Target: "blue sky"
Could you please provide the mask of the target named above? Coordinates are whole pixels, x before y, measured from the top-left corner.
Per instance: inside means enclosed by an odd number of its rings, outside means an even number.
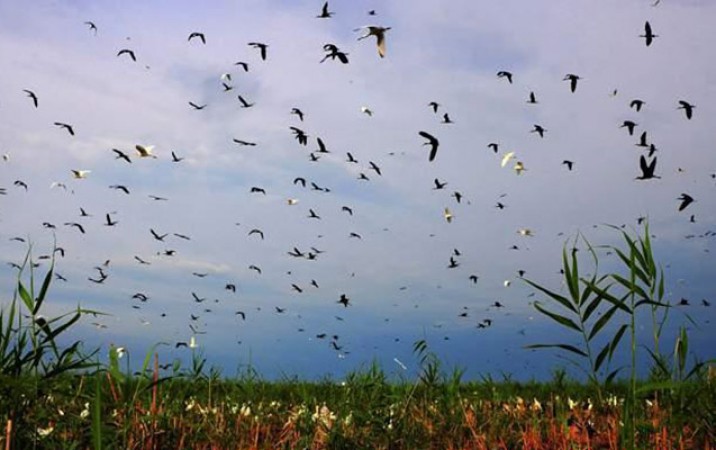
[[[517,1],[493,2],[416,0],[407,9],[404,2],[330,2],[331,19],[316,19],[323,2],[219,1],[199,6],[192,2],[0,2],[0,154],[9,155],[0,165],[0,248],[4,262],[20,262],[28,248],[14,236],[32,243],[35,256],[51,252],[54,238],[67,251],[55,269],[69,280],[54,282],[48,314],[80,305],[112,314],[96,320],[107,328],[95,328],[90,317],[78,327],[76,336],[94,345],[122,344],[138,355],[155,342],[169,342],[161,357],[186,359],[189,352],[172,346],[191,337],[190,323],[202,333],[196,336],[203,354],[230,374],[250,361],[265,375],[336,376],[376,359],[400,373],[395,356],[415,372],[412,342],[423,337],[446,363],[465,367],[470,378],[503,372],[542,377],[562,361],[549,352],[535,353],[521,347],[554,336],[554,327],[529,304],[538,299],[516,273],[556,290],[564,290],[558,271],[564,241],[580,231],[594,244],[618,244],[619,235],[602,224],[636,226],[639,216],[649,216],[657,257],[667,272],[669,300],[690,299],[692,306],[674,310],[671,332],[691,313],[699,326],[691,331],[696,355],[713,358],[714,334],[709,332],[715,309],[701,306],[701,299],[713,300],[713,237],[703,235],[716,225],[716,155],[713,151],[716,92],[712,55],[714,5],[695,1],[629,2]],[[643,130],[657,147],[657,180],[637,181],[641,149],[635,145]],[[388,26],[386,58],[378,57],[374,39],[357,40],[362,25]],[[17,271],[3,264],[0,279],[3,305],[11,298]],[[441,140],[436,160],[428,163],[428,150],[417,131],[427,131]],[[327,42],[348,53],[349,64],[322,60]],[[323,250],[314,261],[287,255],[293,248]],[[136,158],[136,144],[155,146],[156,159]],[[99,286],[88,280],[107,259],[107,280]],[[648,48],[641,37],[647,19],[658,36]],[[309,136],[307,147],[297,144],[290,127],[301,127]],[[331,152],[309,161],[319,136]],[[692,121],[677,108],[679,99],[696,105]],[[266,62],[247,43],[257,41],[269,44]],[[697,200],[680,213],[677,198],[684,192]],[[570,72],[582,77],[574,94],[563,77]],[[627,119],[639,124],[633,137],[620,125]],[[132,164],[114,158],[113,147],[131,155]],[[92,170],[85,180],[72,179],[71,169]],[[72,124],[75,137],[52,125],[54,121]],[[187,38],[194,30],[205,33],[207,45]],[[135,51],[137,62],[116,54],[123,47]],[[628,106],[635,97],[647,102],[640,113]],[[230,73],[232,90],[223,92],[221,74]],[[536,123],[548,130],[543,139],[530,132]],[[40,107],[35,108],[23,89],[37,93]],[[502,70],[513,72],[513,84],[495,75]],[[63,223],[79,222],[87,229],[84,235]],[[512,150],[517,158],[501,168],[502,157]],[[519,176],[511,167],[520,160],[527,169]],[[342,293],[352,300],[348,309],[337,303]],[[304,123],[289,112],[295,107],[305,112]],[[140,291],[150,298],[145,304],[130,297]],[[152,237],[150,229],[169,236],[161,243]],[[448,183],[444,190],[433,190],[435,178]],[[494,321],[488,330],[475,327],[486,318]],[[238,94],[256,105],[241,109]],[[305,177],[310,187],[295,186],[295,177]],[[459,267],[447,268],[456,248]],[[446,206],[455,217],[450,224],[442,216]],[[437,115],[427,106],[432,100],[441,104]],[[256,146],[238,146],[233,138],[254,142]],[[103,226],[107,212],[118,225]],[[523,237],[517,231],[527,227],[535,236]],[[129,195],[108,187],[125,184]],[[369,168],[369,161],[381,167],[382,176]],[[258,227],[266,239],[247,234]],[[265,189],[266,195],[249,192],[253,186]],[[224,289],[226,283],[236,284],[236,294]],[[311,181],[331,192],[311,190]],[[539,103],[526,104],[532,90]],[[171,151],[186,159],[172,163]],[[248,73],[233,64],[247,61]],[[459,204],[452,195],[457,190],[464,196]],[[440,123],[445,112],[455,123]],[[500,143],[497,155],[486,144]],[[208,300],[196,304],[191,292]],[[328,343],[337,335],[338,352]],[[96,36],[84,22],[97,24]],[[195,111],[188,101],[207,107]],[[56,224],[54,234],[42,222]],[[359,163],[346,162],[346,151]],[[82,206],[92,217],[79,217]],[[572,172],[561,162],[574,161]],[[308,218],[311,208],[322,218]]]

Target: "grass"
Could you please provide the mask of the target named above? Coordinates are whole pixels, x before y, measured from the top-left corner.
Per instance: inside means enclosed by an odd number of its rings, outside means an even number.
[[[55,340],[90,311],[79,308],[56,318],[46,319],[39,313],[48,295],[54,264],[45,275],[37,292],[30,251],[20,271],[12,301],[0,311],[0,419],[5,426],[0,441],[4,449],[56,448],[81,449],[245,448],[380,449],[533,449],[714,448],[716,441],[716,373],[705,361],[689,360],[688,334],[682,326],[670,354],[662,353],[661,337],[670,306],[664,299],[664,275],[653,258],[647,225],[642,235],[633,236],[620,230],[625,247],[609,247],[624,270],[600,275],[598,250],[581,236],[562,252],[566,297],[533,281],[526,282],[546,297],[534,306],[558,326],[571,330],[582,344],[564,343],[533,344],[532,348],[548,348],[563,352],[586,373],[586,383],[569,378],[565,369],[555,369],[552,381],[517,383],[507,376],[497,381],[486,375],[480,382],[463,382],[461,369],[446,371],[426,340],[416,341],[412,350],[420,369],[416,380],[391,380],[376,362],[350,374],[343,380],[304,381],[290,378],[267,382],[250,367],[234,379],[222,377],[217,369],[207,369],[201,353],[195,351],[191,366],[183,368],[178,362],[162,371],[156,346],[149,348],[137,373],[130,372],[130,355],[122,348],[110,347],[108,364],[99,364],[96,350],[85,352],[78,341],[60,349]],[[637,341],[635,329],[643,307],[651,314],[652,337],[650,346]],[[647,351],[653,364],[648,378],[636,378],[636,351]],[[613,353],[625,344],[632,357],[630,367],[611,367]],[[584,276],[577,243],[592,262],[591,275]]]

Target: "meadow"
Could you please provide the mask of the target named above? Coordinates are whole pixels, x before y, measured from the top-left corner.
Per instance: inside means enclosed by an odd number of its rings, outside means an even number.
[[[574,379],[562,368],[554,368],[552,380],[516,382],[507,374],[498,380],[487,375],[477,382],[464,382],[461,368],[445,368],[426,340],[415,341],[412,349],[420,370],[416,378],[393,379],[376,363],[362,367],[341,380],[326,379],[312,383],[295,377],[268,381],[250,367],[235,378],[226,377],[217,369],[208,367],[200,349],[194,348],[190,365],[162,359],[155,344],[143,355],[130,355],[125,348],[110,346],[105,364],[99,349],[88,349],[80,340],[65,344],[70,329],[85,316],[102,313],[80,308],[50,319],[40,314],[51,290],[55,262],[45,274],[36,274],[30,252],[20,268],[15,292],[0,314],[0,416],[3,426],[0,442],[5,449],[51,448],[212,449],[308,448],[445,449],[634,449],[713,448],[716,441],[716,377],[712,360],[698,360],[689,351],[687,327],[682,326],[675,342],[663,342],[662,333],[672,305],[664,298],[665,275],[653,256],[647,224],[641,232],[629,233],[616,227],[623,238],[622,245],[607,248],[621,261],[620,271],[598,275],[599,251],[580,235],[565,244],[563,255],[564,295],[529,279],[525,281],[543,298],[533,306],[555,325],[574,331],[576,339],[567,343],[534,343],[530,347],[562,352],[585,376]],[[648,378],[637,378],[636,353],[646,351],[652,362]],[[651,318],[652,342],[637,342],[636,328],[642,317]],[[631,355],[631,365],[610,368],[614,354],[624,350]],[[132,371],[132,358],[143,358],[140,370]],[[601,333],[607,329],[616,330],[609,337]],[[585,273],[584,259],[593,263]]]

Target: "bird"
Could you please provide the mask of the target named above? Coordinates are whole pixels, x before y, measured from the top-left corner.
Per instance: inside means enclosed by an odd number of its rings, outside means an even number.
[[[301,121],[305,120],[304,119],[304,113],[298,108],[294,108],[296,107],[292,108],[290,113],[296,115],[299,119]]]
[[[569,171],[571,171],[573,168],[573,161],[569,160],[564,160],[562,163],[562,165],[566,165]]]
[[[320,137],[317,137],[316,140],[317,140],[318,148],[316,151],[318,153],[330,153],[327,149],[326,145]]]
[[[187,40],[190,41],[194,38],[199,38],[203,44],[206,44],[206,39],[204,33],[198,32],[192,32],[189,36]]]
[[[676,199],[681,201],[678,208],[678,211],[682,211],[692,203],[695,201],[691,196],[685,193],[682,193],[680,197]]]
[[[486,146],[491,149],[492,149],[494,153],[498,153],[499,144],[497,143],[490,143]]]
[[[68,124],[60,122],[54,122],[54,125],[61,128],[65,129],[71,136],[74,136],[75,134],[74,130],[72,126]]]
[[[622,128],[626,127],[628,131],[630,136],[633,136],[634,130],[637,125],[639,125],[630,120],[625,120],[620,127],[621,128]]]
[[[96,36],[98,31],[98,29],[96,25],[91,21],[85,21],[84,24],[87,25],[88,25],[90,31],[94,32],[95,37]]]
[[[511,72],[505,71],[500,71],[498,72],[497,73],[497,77],[500,78],[506,78],[510,85],[513,81],[512,80],[513,75]]]
[[[110,149],[117,155],[115,158],[116,159],[122,159],[126,161],[127,163],[131,163],[131,160],[127,154],[117,149],[113,148],[114,149]]]
[[[347,158],[346,162],[353,163],[358,163],[358,162],[350,152],[346,152]]]
[[[440,123],[447,124],[452,124],[454,123],[450,117],[449,117],[448,113],[444,113],[443,116],[442,122]]]
[[[191,292],[191,294],[193,298],[196,303],[201,303],[206,300],[206,298],[202,298],[198,296],[195,292]]]
[[[172,162],[176,163],[180,162],[185,158],[181,157],[178,157],[176,153],[173,150],[171,153],[172,158]]]
[[[76,170],[75,169],[71,170],[71,174],[72,173],[74,178],[77,179],[83,179],[87,177],[87,175],[92,171],[88,170]]]
[[[258,48],[260,52],[260,56],[262,60],[266,60],[267,56],[267,52],[268,44],[256,42],[249,42],[248,45],[254,48]]]
[[[469,280],[474,284],[477,283],[479,277],[478,276],[473,274],[469,276]]]
[[[306,217],[310,218],[319,219],[320,221],[321,217],[320,216],[316,214],[316,213],[313,209],[309,209],[309,216]]]
[[[524,165],[521,161],[517,161],[515,164],[515,166],[513,168],[518,176],[519,175],[524,171],[527,170],[524,166]]]
[[[192,239],[188,236],[182,234],[174,233],[173,234],[174,236],[181,239],[186,240],[190,240]]]
[[[38,108],[38,98],[34,92],[30,90],[24,89],[23,92],[25,92],[29,98],[31,98],[33,102],[34,107],[37,108]]]
[[[17,180],[12,183],[16,186],[24,188],[27,192],[28,189],[28,186],[24,181],[20,180]]]
[[[503,157],[501,161],[501,167],[504,168],[509,162],[509,161],[515,157],[515,152],[513,151],[506,153]]]
[[[111,189],[120,190],[124,192],[124,193],[128,195],[130,192],[128,188],[126,186],[122,185],[110,185],[109,188]]]
[[[234,138],[233,141],[233,142],[243,146],[254,146],[258,145],[254,142],[251,142]]]
[[[361,108],[361,112],[369,116],[372,116],[373,114],[372,110],[370,109],[366,106],[362,106]]]
[[[437,113],[438,109],[440,105],[440,104],[434,101],[430,101],[432,102],[429,102],[428,106],[431,107],[434,113]]]
[[[303,289],[295,283],[291,285],[292,289],[299,293],[303,293]]]
[[[147,261],[138,256],[135,255],[134,258],[139,264],[145,265],[149,265],[151,264]]]
[[[420,131],[417,133],[428,141],[422,145],[430,145],[431,148],[428,159],[431,163],[435,158],[439,144],[438,139],[432,135],[424,131]]]
[[[567,74],[563,79],[563,81],[570,81],[570,88],[571,92],[575,92],[577,85],[577,81],[582,78],[581,77],[577,75],[573,74]]]
[[[67,222],[63,225],[77,228],[82,234],[85,234],[85,230],[81,224],[74,222]]]
[[[443,215],[447,223],[451,223],[454,217],[449,208],[445,207],[444,210]]]
[[[138,143],[135,147],[135,148],[138,154],[141,158],[148,158],[146,157],[156,158],[156,156],[152,153],[155,146],[153,145],[144,146],[139,144]]]
[[[544,134],[547,130],[545,129],[541,126],[537,124],[535,124],[533,130],[529,131],[533,133],[538,133],[541,138],[545,137],[544,136]]]
[[[350,304],[350,300],[345,294],[341,294],[340,299],[336,302],[340,304],[347,308]]]
[[[320,14],[315,17],[318,18],[330,18],[334,13],[329,11],[328,8],[328,2],[326,1],[323,6]]]
[[[529,95],[529,99],[528,99],[527,103],[532,104],[536,104],[538,103],[536,99],[535,95],[533,91],[531,91]]]
[[[353,209],[347,206],[342,206],[341,209],[342,211],[346,212],[350,215],[352,216],[353,214]]]
[[[122,49],[117,53],[117,57],[122,56],[120,55],[127,54],[135,63],[136,61],[136,56],[133,50],[127,49]]]
[[[254,187],[250,188],[250,193],[260,193],[265,195],[266,193],[265,189],[258,187]]]
[[[640,139],[636,146],[645,147],[649,147],[649,145],[647,142],[647,132],[645,131],[643,131],[640,136]]]
[[[302,130],[296,127],[291,126],[290,128],[298,142],[302,145],[307,145],[308,135]]]
[[[119,222],[117,221],[112,221],[112,220],[109,213],[107,213],[106,216],[106,221],[105,225],[108,226],[113,226],[117,224]]]
[[[693,113],[693,109],[696,107],[692,104],[688,103],[688,102],[683,100],[679,100],[679,105],[678,109],[683,109],[685,113],[687,119],[691,120]]]
[[[447,182],[440,182],[438,178],[436,178],[434,179],[434,183],[435,187],[432,189],[437,190],[439,190],[445,188],[447,184]]]
[[[375,171],[379,176],[382,176],[381,170],[379,166],[377,166],[374,162],[370,161],[369,160],[369,165],[370,165],[369,169],[371,169]]]
[[[653,41],[654,37],[655,38],[659,36],[654,34],[653,33],[650,23],[646,21],[644,26],[645,32],[645,34],[638,36],[645,38],[645,42],[647,47],[650,46]]]
[[[254,106],[254,103],[250,103],[244,99],[244,97],[240,95],[238,95],[238,100],[240,101],[242,109],[243,108],[248,108]]]
[[[191,101],[188,101],[189,105],[193,107],[196,110],[203,110],[205,107],[206,109],[207,104],[199,105]]]
[[[164,237],[165,239],[168,235],[168,233],[167,233],[160,235],[154,230],[151,228],[150,227],[150,232],[156,241],[164,242]]]
[[[533,237],[534,235],[531,229],[526,228],[520,229],[516,232],[522,236],[529,237]]]
[[[258,234],[263,241],[264,237],[264,232],[259,229],[255,228],[251,230],[248,233],[249,236],[254,234]]]
[[[391,27],[369,26],[365,26],[360,28],[354,29],[354,31],[359,31],[364,30],[365,34],[357,39],[360,40],[367,38],[370,36],[375,36],[379,56],[382,58],[385,56],[386,49],[385,48],[385,32],[391,29]]]
[[[452,195],[451,196],[455,198],[457,203],[461,203],[461,201],[463,197],[462,193],[461,193],[458,191],[454,191]]]
[[[635,99],[630,102],[629,106],[634,109],[638,112],[640,112],[641,108],[647,103],[642,100],[638,99]]]
[[[334,44],[324,44],[323,49],[327,54],[318,62],[322,63],[328,59],[334,60],[337,58],[341,63],[345,64],[349,64],[348,54],[339,50],[339,48]]]

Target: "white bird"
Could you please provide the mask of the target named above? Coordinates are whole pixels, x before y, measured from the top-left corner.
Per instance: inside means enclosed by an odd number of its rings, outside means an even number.
[[[139,145],[138,143],[135,147],[140,157],[145,158],[147,157],[156,158],[156,157],[152,152],[155,146],[151,145],[147,146]]]
[[[71,171],[75,179],[83,179],[87,177],[87,175],[92,171],[88,170],[76,170],[72,169]]]
[[[298,199],[290,198],[288,200],[287,198],[287,203],[289,206],[296,205],[299,201]]]
[[[453,215],[449,209],[449,208],[446,207],[444,210],[444,216],[445,220],[450,224],[454,216]]]
[[[515,152],[511,151],[513,152],[509,152],[504,155],[501,162],[501,167],[503,167],[503,168],[508,164],[510,160],[514,158],[515,154]]]
[[[391,27],[386,27],[374,26],[365,26],[353,30],[356,31],[364,30],[365,34],[357,39],[360,40],[364,39],[370,36],[375,36],[379,55],[382,59],[385,55],[385,32],[391,29]]]
[[[535,236],[534,235],[531,229],[525,228],[521,229],[520,229],[516,232],[522,236],[531,237]]]
[[[517,161],[515,164],[514,169],[516,171],[517,175],[520,175],[522,171],[528,170],[524,167],[524,165],[521,161]]]

